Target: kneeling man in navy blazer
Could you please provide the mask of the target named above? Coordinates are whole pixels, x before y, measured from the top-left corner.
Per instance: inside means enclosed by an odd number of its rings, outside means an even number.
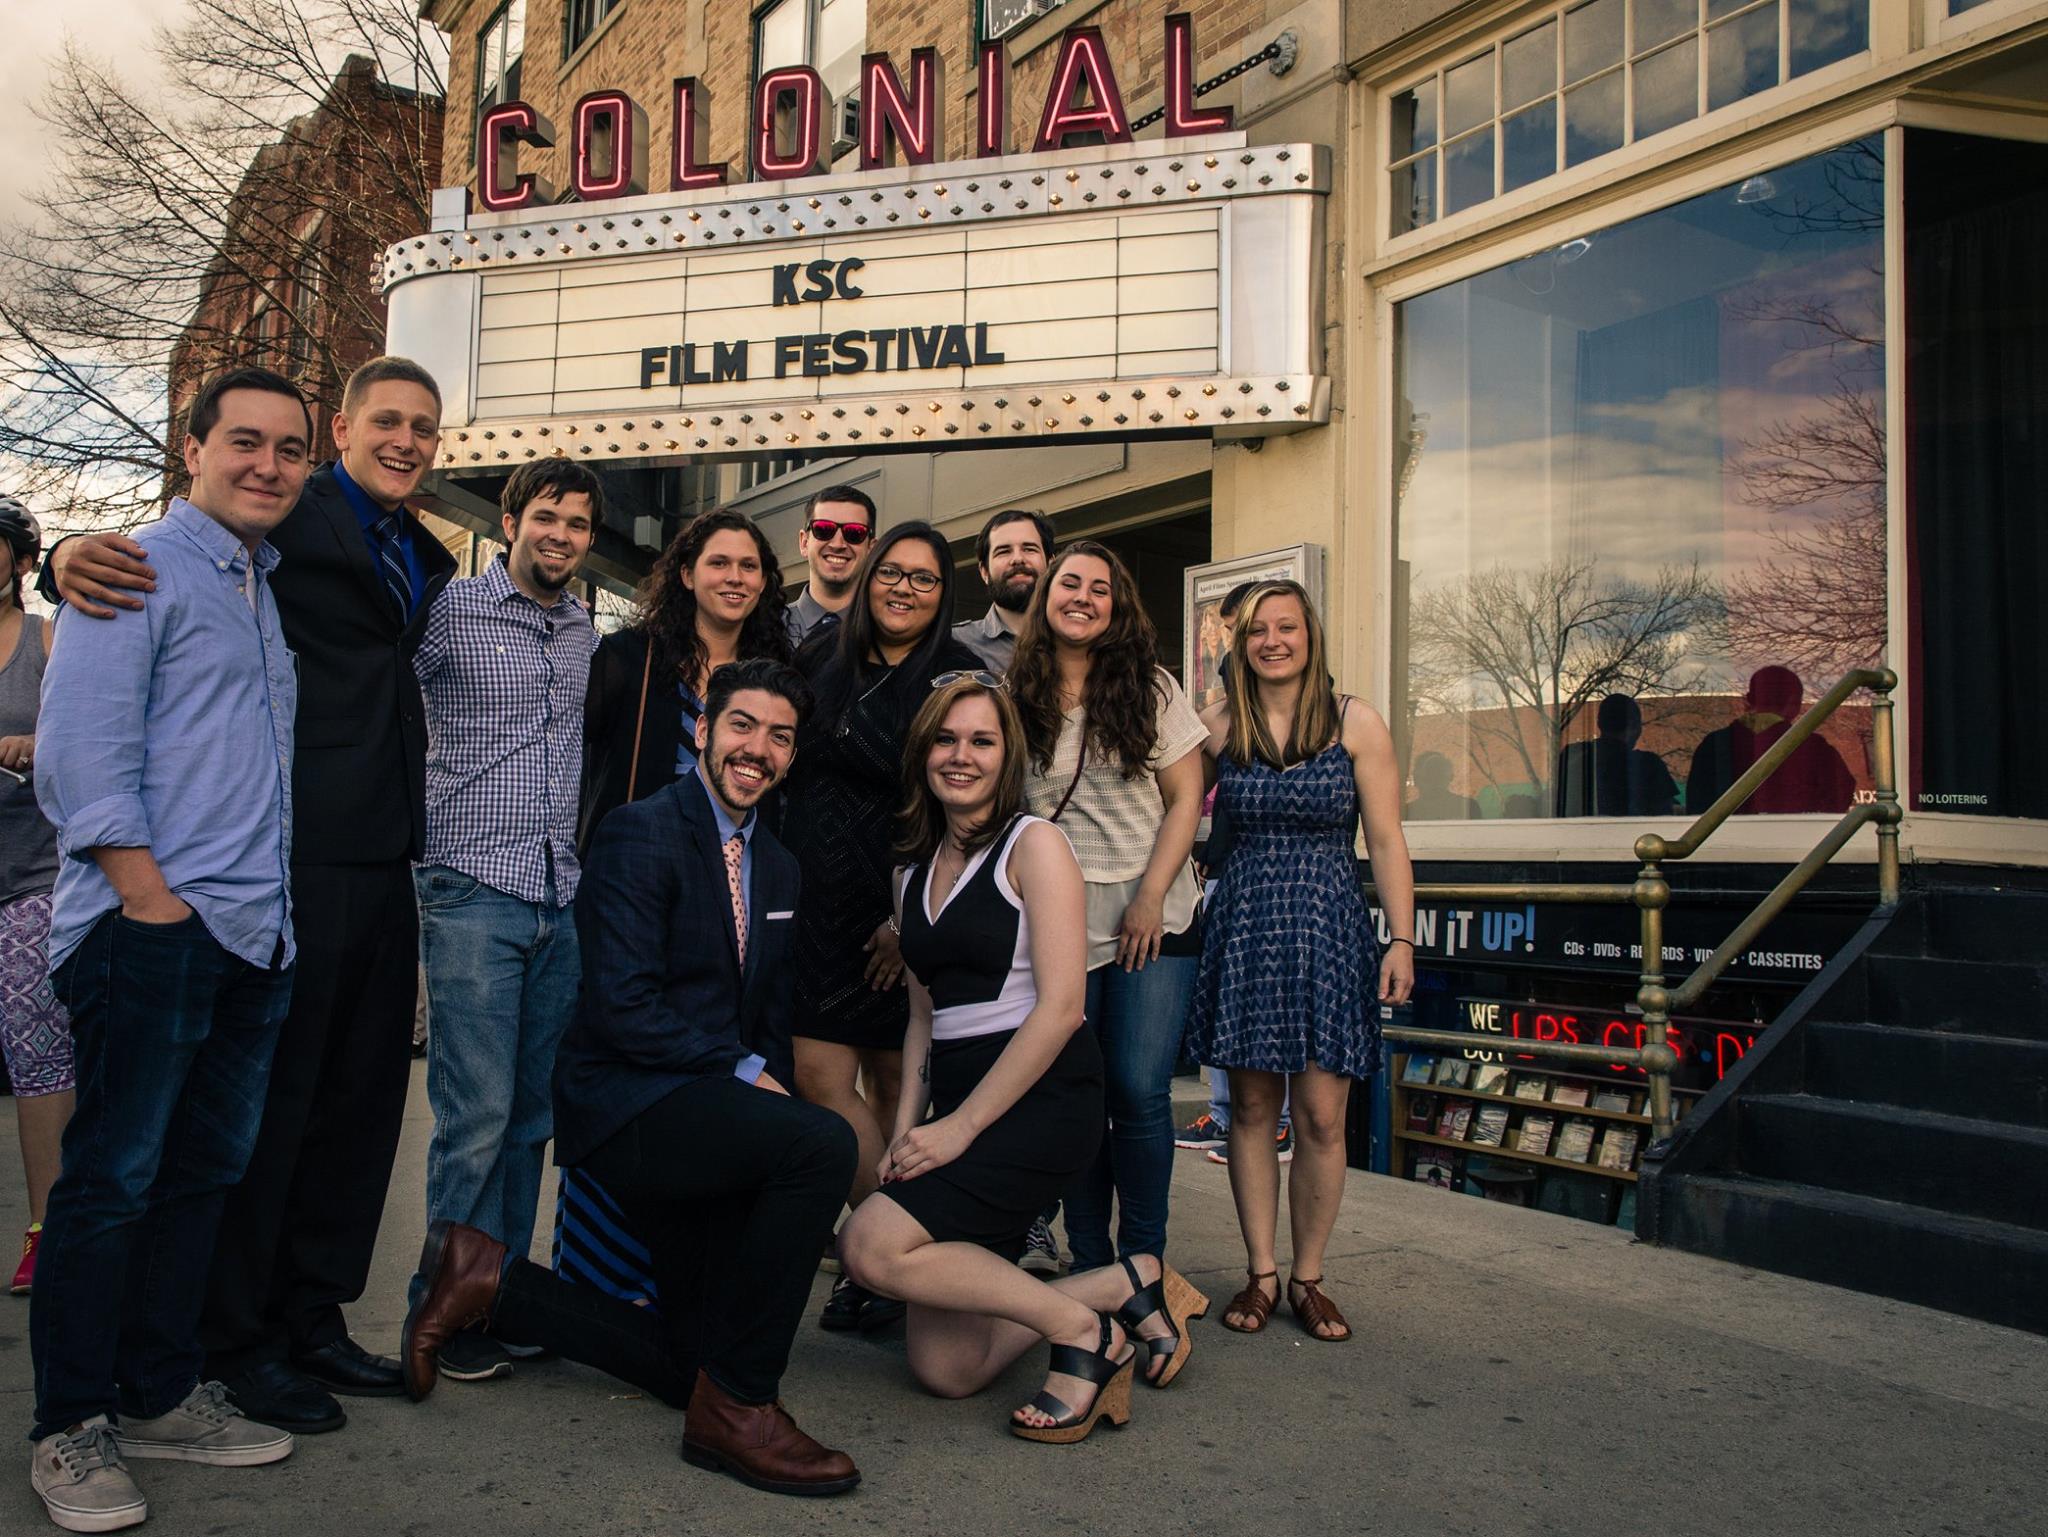
[[[798,863],[754,813],[758,803],[787,773],[810,692],[789,666],[761,659],[724,665],[711,676],[698,736],[699,768],[659,792],[611,811],[592,839],[575,905],[583,969],[578,1015],[559,1048],[554,1077],[557,1162],[587,1169],[620,1203],[650,1245],[662,1316],[536,1267],[475,1228],[440,1221],[430,1230],[418,1269],[428,1285],[404,1323],[403,1354],[408,1390],[416,1401],[432,1391],[441,1345],[477,1323],[507,1342],[547,1347],[686,1408],[683,1457],[775,1493],[832,1495],[859,1482],[853,1460],[801,1432],[777,1396],[817,1263],[852,1178],[858,1144],[842,1117],[789,1096],[790,939],[798,888]]]

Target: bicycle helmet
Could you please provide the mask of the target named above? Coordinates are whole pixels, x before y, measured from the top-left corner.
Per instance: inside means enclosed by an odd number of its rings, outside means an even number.
[[[42,539],[39,523],[24,505],[11,496],[0,494],[0,537],[4,537],[12,548],[17,559],[23,557],[35,558],[40,554]]]

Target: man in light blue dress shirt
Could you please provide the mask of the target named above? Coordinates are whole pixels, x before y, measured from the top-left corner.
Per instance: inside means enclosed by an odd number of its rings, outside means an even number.
[[[38,725],[37,793],[60,838],[50,946],[53,986],[74,1021],[79,1093],[61,1174],[51,1195],[29,1323],[37,1384],[31,1482],[55,1523],[71,1530],[109,1531],[145,1520],[148,1508],[125,1459],[157,1457],[233,1466],[275,1461],[292,1451],[290,1434],[246,1420],[203,1375],[198,1319],[224,1198],[243,1173],[256,1137],[278,1031],[290,999],[294,945],[288,880],[296,675],[269,586],[279,558],[265,537],[294,506],[310,466],[311,417],[296,389],[278,375],[250,368],[223,376],[201,391],[191,410],[184,453],[192,490],[148,529],[157,594],[137,619],[113,625],[61,613]]]

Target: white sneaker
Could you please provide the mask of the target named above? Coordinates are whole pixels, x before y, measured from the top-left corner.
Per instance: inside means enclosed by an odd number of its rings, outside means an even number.
[[[289,1456],[295,1443],[290,1433],[247,1419],[228,1397],[220,1382],[202,1382],[175,1408],[161,1416],[145,1420],[124,1418],[115,1431],[122,1452],[128,1457],[179,1460],[218,1466],[246,1466],[274,1462]]]
[[[53,1523],[63,1530],[88,1533],[112,1531],[143,1523],[148,1513],[146,1500],[125,1467],[114,1433],[105,1415],[88,1420],[73,1430],[55,1433],[33,1444],[31,1482]]]

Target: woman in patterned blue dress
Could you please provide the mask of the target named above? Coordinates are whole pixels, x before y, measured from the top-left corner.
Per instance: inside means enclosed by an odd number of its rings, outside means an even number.
[[[1204,713],[1217,780],[1217,809],[1232,816],[1237,838],[1211,901],[1188,1030],[1187,1049],[1201,1064],[1229,1069],[1231,1090],[1230,1177],[1248,1255],[1249,1283],[1226,1308],[1223,1322],[1242,1333],[1263,1329],[1281,1293],[1275,1258],[1279,1201],[1278,1118],[1291,1086],[1296,1148],[1288,1184],[1294,1269],[1285,1289],[1292,1309],[1312,1338],[1348,1340],[1351,1327],[1322,1288],[1322,1259],[1339,1208],[1346,1171],[1345,1120],[1352,1079],[1371,1070],[1378,1046],[1378,1004],[1404,1002],[1413,987],[1413,876],[1400,818],[1400,783],[1388,729],[1376,710],[1333,691],[1320,621],[1299,584],[1274,581],[1247,594],[1233,632],[1225,698]],[[1354,868],[1353,830],[1362,816],[1373,872],[1394,936],[1382,958]]]

